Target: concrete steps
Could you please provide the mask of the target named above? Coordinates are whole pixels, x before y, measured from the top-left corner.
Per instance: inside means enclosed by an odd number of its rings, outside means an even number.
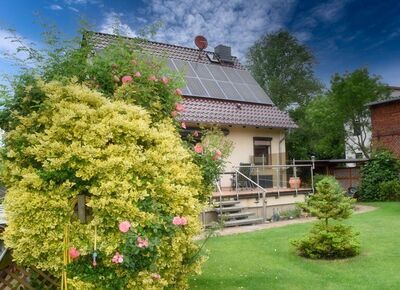
[[[240,201],[236,200],[223,200],[215,203],[215,210],[218,215],[218,220],[223,223],[224,227],[229,227],[255,224],[263,222],[263,218],[254,217],[255,213],[248,211],[242,211],[246,208],[240,205]]]
[[[246,219],[241,219],[228,221],[224,222],[224,226],[227,227],[240,226],[247,225],[251,225],[259,223],[260,223],[264,220],[261,218],[248,218]]]
[[[255,214],[254,212],[237,212],[239,213],[222,214],[218,215],[219,218],[223,220],[229,220],[234,219],[247,218]]]

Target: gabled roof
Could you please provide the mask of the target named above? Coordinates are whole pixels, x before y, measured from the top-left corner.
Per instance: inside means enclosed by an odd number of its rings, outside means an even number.
[[[208,54],[213,58],[217,58],[216,53],[209,51],[201,51],[197,49],[145,40],[136,39],[136,43],[147,53],[168,59],[168,64],[172,70],[183,71],[187,86],[183,88],[185,111],[180,117],[181,121],[200,123],[250,126],[272,128],[293,128],[297,127],[287,114],[275,107],[270,99],[259,85],[236,57],[232,57],[233,63],[227,63],[221,62],[216,64],[209,59]],[[94,46],[95,50],[101,50],[117,40],[119,36],[95,32],[86,32],[83,38]],[[123,37],[128,40],[132,38]]]
[[[367,106],[371,107],[374,106],[384,104],[395,102],[399,102],[400,101],[400,97],[392,97],[394,98],[390,98],[386,99],[373,102],[367,104]]]
[[[277,107],[259,104],[229,101],[213,99],[205,99],[190,97],[184,97],[183,102],[185,109],[180,116],[181,121],[192,123],[203,123],[223,125],[234,125],[258,127],[269,128],[297,128],[297,125],[291,120],[287,114],[281,111]]]
[[[180,59],[180,60],[196,62],[207,64],[213,64],[206,55],[209,54],[216,58],[215,52],[203,50],[200,53],[198,49],[191,48],[169,44],[145,40],[136,39],[137,42],[144,51],[157,56],[163,57],[167,56],[174,59]],[[89,41],[94,45],[95,49],[102,49],[106,47],[117,40],[120,36],[109,34],[89,31],[85,33],[84,38]],[[219,64],[222,66],[231,67],[244,70],[245,68],[240,63],[237,57],[233,56],[233,64],[225,63]],[[125,37],[121,37],[128,40],[133,38]]]

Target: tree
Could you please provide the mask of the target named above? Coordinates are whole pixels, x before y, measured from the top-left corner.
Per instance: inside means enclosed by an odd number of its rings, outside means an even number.
[[[291,112],[291,116],[300,127],[288,133],[287,140],[287,146],[290,159],[309,159],[312,155],[319,159],[342,158],[344,150],[344,129],[341,123],[337,122],[336,113],[332,108],[332,99],[325,95],[315,97],[306,107],[300,107]]]
[[[347,146],[354,152],[360,150],[368,159],[371,150],[368,138],[371,128],[369,108],[365,105],[370,102],[380,99],[387,98],[390,92],[388,86],[380,82],[380,76],[370,75],[367,68],[361,68],[349,73],[342,75],[336,74],[332,77],[330,95],[333,101],[334,107],[331,108],[336,111],[337,117],[337,122],[341,122],[346,128],[345,133],[345,141]]]
[[[320,221],[314,225],[307,237],[293,242],[299,254],[306,257],[318,259],[322,258],[325,259],[342,258],[354,256],[358,254],[360,245],[356,237],[358,234],[352,232],[352,228],[339,223],[331,224],[329,220],[340,220],[348,218],[352,213],[352,206],[355,200],[346,196],[339,183],[332,177],[325,177],[318,182],[316,186],[316,193],[308,198],[306,203],[300,204],[301,208],[306,211],[317,217]]]
[[[313,95],[320,91],[322,86],[319,81],[315,78],[313,68],[315,63],[315,59],[310,49],[306,46],[302,44],[292,35],[288,31],[280,30],[273,33],[264,35],[250,47],[247,56],[250,70],[257,81],[264,89],[268,94],[276,106],[285,111],[291,105],[296,104],[302,106],[308,103]]]
[[[378,150],[372,154],[370,159],[361,171],[361,181],[360,192],[358,197],[362,200],[367,201],[378,201],[393,200],[399,198],[400,192],[397,191],[399,187],[400,161],[396,159],[390,151],[382,150]],[[389,184],[391,188],[386,189]]]

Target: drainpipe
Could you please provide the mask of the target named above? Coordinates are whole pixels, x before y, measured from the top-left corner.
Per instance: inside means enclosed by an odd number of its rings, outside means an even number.
[[[283,136],[279,141],[279,146],[278,150],[279,154],[279,165],[282,165],[282,161],[281,154],[282,153],[281,150],[281,144],[285,141],[286,137],[284,133]]]

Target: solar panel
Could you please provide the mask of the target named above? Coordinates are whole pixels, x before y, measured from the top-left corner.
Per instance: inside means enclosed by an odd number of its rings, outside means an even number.
[[[189,96],[197,96],[211,98],[232,100],[250,102],[255,103],[272,104],[272,101],[254,79],[248,71],[212,64],[206,64],[194,62],[190,62],[176,59],[168,59],[168,66],[173,70],[182,72],[186,81],[186,86],[183,90],[183,94]]]

